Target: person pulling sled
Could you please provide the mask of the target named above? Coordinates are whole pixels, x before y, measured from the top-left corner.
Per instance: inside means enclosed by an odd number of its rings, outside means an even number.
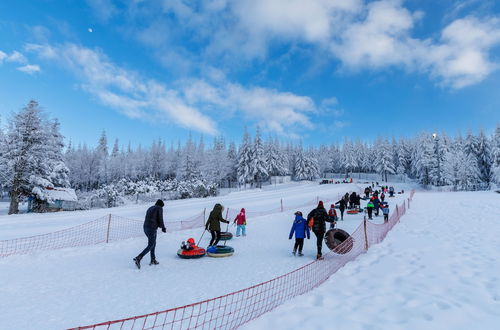
[[[221,229],[220,224],[221,222],[229,224],[229,221],[225,220],[222,215],[224,208],[221,204],[217,203],[214,207],[209,216],[207,222],[205,226],[205,230],[210,231],[211,235],[211,240],[208,246],[216,246],[219,241],[221,237]]]

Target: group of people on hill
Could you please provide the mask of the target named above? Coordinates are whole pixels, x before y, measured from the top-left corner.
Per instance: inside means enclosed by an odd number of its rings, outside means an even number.
[[[159,263],[156,259],[155,252],[157,232],[157,228],[161,228],[162,232],[166,234],[166,229],[163,218],[163,211],[164,203],[160,198],[156,203],[147,210],[143,227],[144,232],[148,239],[148,246],[136,257],[133,260],[137,268],[140,269],[142,258],[148,253],[150,253],[150,265],[158,265]],[[205,230],[209,231],[211,235],[209,246],[217,245],[221,238],[221,223],[230,223],[229,221],[223,218],[222,213],[224,208],[221,204],[217,203],[211,212],[205,225]],[[232,223],[237,226],[236,236],[246,236],[246,218],[245,209],[242,208]],[[185,246],[187,250],[191,248],[196,244],[191,238]]]
[[[303,256],[304,238],[310,239],[310,230],[316,235],[317,255],[317,259],[322,259],[322,247],[323,241],[326,231],[326,222],[330,223],[330,228],[334,228],[338,218],[335,205],[339,204],[339,209],[342,221],[345,209],[360,209],[361,196],[355,192],[350,193],[352,194],[347,193],[338,201],[330,207],[327,213],[322,201],[319,201],[317,207],[310,211],[306,220],[303,216],[302,212],[298,211],[294,213],[295,216],[289,236],[289,240],[295,235],[295,242],[293,250],[293,255]],[[157,230],[159,227],[165,234],[166,228],[163,219],[163,210],[164,202],[158,199],[157,202],[147,210],[143,227],[144,232],[148,239],[148,245],[137,257],[133,258],[135,264],[140,270],[142,258],[148,253],[150,253],[150,265],[158,265],[159,263],[156,259],[155,253]],[[373,191],[371,186],[367,186],[364,191],[366,197],[362,199],[369,199],[366,208],[368,219],[373,219],[373,213],[378,216],[381,209],[384,216],[384,222],[388,222],[389,210],[388,203],[384,203],[387,191],[391,197],[394,195],[394,187],[382,187],[380,191],[378,190]],[[211,212],[205,225],[205,230],[209,231],[211,235],[209,246],[216,246],[221,238],[221,223],[230,224],[228,220],[224,219],[222,213],[224,208],[221,204],[217,203]],[[246,236],[246,226],[247,222],[245,210],[243,207],[232,222],[237,226],[236,236]],[[194,244],[194,239],[193,242],[189,242],[190,246]]]

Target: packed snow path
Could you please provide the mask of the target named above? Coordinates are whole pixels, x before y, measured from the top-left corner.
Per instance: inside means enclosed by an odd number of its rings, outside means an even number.
[[[500,216],[498,210],[500,195],[492,192],[446,193],[426,193],[420,192],[415,195],[410,211],[388,235],[382,243],[371,247],[367,254],[362,255],[355,261],[348,264],[331,277],[326,283],[309,293],[295,298],[242,328],[249,329],[443,329],[499,329],[500,319]]]
[[[198,240],[202,229],[163,234],[159,233],[157,255],[161,265],[149,266],[145,257],[142,270],[136,270],[131,259],[144,248],[146,241],[144,237],[107,244],[43,252],[0,259],[0,282],[9,284],[0,288],[0,328],[30,329],[35,325],[39,329],[54,329],[88,324],[152,312],[191,303],[241,289],[275,277],[297,268],[314,259],[315,253],[314,235],[305,244],[304,257],[294,257],[290,254],[294,242],[287,240],[293,218],[293,211],[248,219],[248,236],[237,238],[228,242],[236,251],[233,257],[221,259],[205,258],[197,260],[181,260],[176,255],[180,242],[191,236]],[[362,215],[345,216],[345,222],[339,222],[339,227],[349,231],[354,230],[362,220]],[[328,188],[330,194],[342,193],[351,186],[346,185],[338,186],[333,185]],[[297,198],[302,192],[287,192],[286,197]],[[204,236],[201,246],[208,245],[209,234]],[[393,203],[400,203],[407,194],[393,199]],[[316,205],[300,209],[306,213]]]

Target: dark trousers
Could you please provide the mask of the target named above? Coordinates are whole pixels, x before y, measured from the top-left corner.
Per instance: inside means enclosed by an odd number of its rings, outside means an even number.
[[[216,245],[219,241],[221,237],[221,233],[220,231],[216,231],[210,230],[211,236],[211,242],[210,240],[209,246]]]
[[[339,209],[341,214],[341,220],[343,220],[344,210],[345,209]]]
[[[388,222],[388,217],[389,215],[388,214],[384,214],[384,222]]]
[[[372,219],[372,216],[373,208],[369,207],[367,209],[368,214],[368,218],[371,219]]]
[[[325,232],[321,231],[314,231],[315,236],[316,234],[317,242],[317,253],[320,257],[322,254],[322,246]]]
[[[376,207],[375,210],[376,211],[375,215],[378,216],[379,216],[379,207]]]
[[[295,238],[294,252],[295,250],[296,252],[298,248],[299,253],[301,253],[303,248],[304,240],[304,238]]]
[[[149,252],[150,252],[151,260],[155,260],[155,250],[157,233],[157,229],[150,228],[148,227],[144,227],[144,232],[148,239],[148,244],[146,248],[139,254],[138,258],[141,259]]]

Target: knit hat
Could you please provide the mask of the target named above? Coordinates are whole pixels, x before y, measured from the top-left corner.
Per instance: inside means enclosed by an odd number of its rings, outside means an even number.
[[[318,208],[324,208],[323,203],[322,201],[319,201],[318,206]]]
[[[164,202],[160,199],[158,199],[155,204],[157,206],[163,207],[164,206]]]

